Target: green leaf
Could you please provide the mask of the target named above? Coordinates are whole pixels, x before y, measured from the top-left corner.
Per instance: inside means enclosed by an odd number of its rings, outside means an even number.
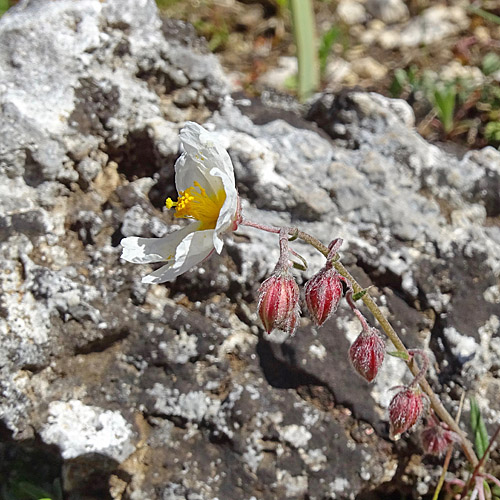
[[[481,65],[482,67],[482,72],[487,76],[492,74],[499,70],[500,70],[500,56],[493,52],[489,52],[483,57]]]
[[[410,359],[408,354],[404,352],[400,351],[390,351],[392,352],[387,352],[387,354],[397,358],[404,359],[402,360],[409,361],[409,359]]]
[[[30,500],[51,500],[51,496],[48,492],[41,488],[29,482],[21,481],[17,484],[17,488],[19,492],[29,497]]]
[[[439,118],[443,125],[444,130],[447,134],[453,130],[454,120],[454,114],[457,90],[455,84],[451,84],[440,88],[435,88],[433,95],[435,108]]]
[[[484,421],[482,417],[476,400],[474,397],[470,397],[471,413],[471,425],[474,436],[475,441],[475,445],[476,451],[479,457],[482,458],[489,444],[489,440],[487,432]]]
[[[323,34],[320,41],[320,46],[318,51],[320,67],[320,73],[323,75],[326,69],[327,62],[328,56],[331,50],[333,44],[338,40],[342,33],[340,28],[336,26],[332,26],[328,31]]]
[[[353,301],[355,301],[359,300],[364,296],[365,296],[368,291],[368,289],[364,289],[360,291],[353,294],[352,297]]]
[[[393,97],[400,97],[403,91],[408,85],[409,81],[407,73],[404,69],[399,68],[394,71],[394,77],[390,87],[390,92]]]
[[[314,13],[311,0],[290,0],[290,7],[294,34],[294,38],[297,50],[298,64],[299,69],[298,74],[298,91],[299,99],[303,101],[312,95],[319,87],[319,69],[318,54],[316,46],[316,37]]]
[[[494,122],[489,122],[485,127],[484,134],[486,138],[489,142],[500,142],[500,122],[496,121],[492,121]]]

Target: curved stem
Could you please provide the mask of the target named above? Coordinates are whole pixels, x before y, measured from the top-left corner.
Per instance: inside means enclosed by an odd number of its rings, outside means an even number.
[[[422,361],[422,365],[418,373],[413,380],[409,386],[411,388],[415,388],[425,377],[425,375],[429,366],[429,359],[427,355],[424,350],[418,349],[409,349],[408,352],[413,359],[416,355],[420,357]]]
[[[467,459],[474,468],[478,463],[478,459],[476,455],[472,444],[456,422],[443,405],[438,397],[434,392],[425,377],[419,380],[419,385],[422,390],[429,398],[431,405],[435,412],[448,427],[460,436],[462,448]],[[330,256],[330,249],[319,240],[313,236],[294,227],[286,228],[275,227],[257,223],[242,218],[241,224],[274,233],[280,233],[282,229],[286,230],[288,234],[294,236],[311,245],[315,248],[327,258]],[[405,354],[410,357],[407,349],[392,326],[369,294],[365,294],[362,298],[364,303],[376,319],[397,350]],[[364,290],[355,279],[347,270],[339,260],[333,262],[333,265],[338,272],[351,283],[354,293]],[[407,364],[412,374],[416,377],[420,374],[420,369],[413,358]]]

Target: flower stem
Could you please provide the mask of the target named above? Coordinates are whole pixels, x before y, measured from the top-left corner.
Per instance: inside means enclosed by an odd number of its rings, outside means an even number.
[[[449,427],[453,431],[460,436],[462,448],[467,459],[474,468],[478,463],[478,459],[474,451],[473,445],[468,439],[457,423],[443,405],[438,397],[434,392],[425,377],[421,377],[418,382],[422,390],[429,398],[431,405],[435,412]],[[374,301],[367,292],[362,298],[364,303],[376,319],[397,350],[407,355],[411,360],[407,363],[410,370],[415,377],[419,377],[421,371],[419,367],[392,326]],[[279,234],[283,229],[290,235],[302,240],[315,248],[327,258],[333,258],[330,254],[330,249],[319,240],[313,236],[294,227],[289,227],[283,228],[256,223],[242,218],[240,225],[252,227],[272,233]],[[347,270],[339,260],[335,260],[332,264],[338,272],[351,283],[354,293],[361,292],[363,289],[351,274]]]
[[[346,299],[353,312],[357,317],[361,323],[363,331],[363,332],[368,333],[370,333],[370,327],[362,314],[359,310],[354,303],[352,299],[352,291],[348,290],[346,294]]]
[[[416,374],[414,379],[409,386],[411,388],[415,388],[425,377],[425,375],[429,366],[429,359],[427,355],[424,350],[418,349],[409,349],[408,352],[412,359],[416,356],[420,357],[422,361],[422,365],[419,372]]]

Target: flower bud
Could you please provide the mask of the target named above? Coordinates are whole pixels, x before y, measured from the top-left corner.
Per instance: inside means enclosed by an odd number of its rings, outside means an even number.
[[[259,289],[259,301],[258,308],[259,314],[265,329],[269,333],[275,329],[280,329],[292,335],[297,325],[300,311],[299,302],[299,288],[293,277],[286,273],[279,273],[271,276],[264,281]]]
[[[405,387],[393,397],[389,405],[390,436],[393,438],[414,426],[422,413],[424,406],[421,393],[416,389],[409,387]]]
[[[426,426],[421,435],[422,445],[424,449],[425,453],[433,455],[440,456],[446,451],[451,443],[460,441],[460,437],[455,432],[451,431],[445,423],[439,422],[435,416],[431,416],[428,420]]]
[[[310,279],[305,286],[305,297],[307,306],[312,318],[316,325],[321,326],[336,310],[343,292],[342,280],[340,275],[335,269],[325,267]]]
[[[383,362],[385,354],[385,344],[375,328],[370,328],[368,332],[363,330],[351,346],[349,350],[349,356],[352,364],[356,371],[370,383],[375,378],[379,369]]]

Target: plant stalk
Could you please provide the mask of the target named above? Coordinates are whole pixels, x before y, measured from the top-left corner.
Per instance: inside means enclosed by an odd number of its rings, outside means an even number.
[[[425,378],[420,378],[419,383],[420,387],[424,393],[428,396],[430,403],[435,412],[449,427],[453,431],[460,436],[462,449],[467,459],[473,467],[476,467],[479,461],[474,451],[474,447],[457,423],[442,404],[439,398],[434,392],[428,382]],[[416,377],[420,374],[420,369],[416,362],[409,354],[407,349],[392,326],[369,294],[365,294],[362,298],[364,303],[376,319],[397,350],[407,355],[410,359],[408,366],[412,374]],[[322,242],[313,236],[294,227],[285,228],[289,235],[299,239],[311,245],[326,257],[327,259],[331,251]],[[347,270],[339,260],[333,262],[333,265],[338,272],[351,283],[354,293],[361,292],[363,289],[351,274]],[[241,225],[252,227],[273,233],[278,234],[282,231],[282,228],[256,223],[242,218]]]

